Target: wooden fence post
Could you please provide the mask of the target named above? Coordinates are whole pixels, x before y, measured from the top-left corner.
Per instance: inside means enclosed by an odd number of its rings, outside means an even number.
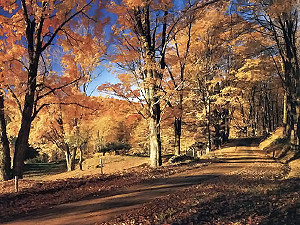
[[[15,192],[18,192],[19,188],[19,184],[18,183],[19,179],[18,176],[15,176]]]
[[[102,158],[100,158],[100,163],[101,173],[103,176],[103,162]]]

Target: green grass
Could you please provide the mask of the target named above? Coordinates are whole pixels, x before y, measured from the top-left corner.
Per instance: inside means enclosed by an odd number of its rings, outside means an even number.
[[[24,175],[27,177],[33,177],[38,176],[51,175],[61,173],[66,171],[66,165],[65,161],[59,161],[61,162],[47,163],[29,163],[24,165]]]

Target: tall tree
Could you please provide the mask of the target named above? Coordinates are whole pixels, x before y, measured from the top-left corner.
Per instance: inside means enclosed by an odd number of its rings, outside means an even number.
[[[167,92],[164,88],[167,83],[166,74],[166,53],[171,40],[173,40],[176,33],[186,27],[186,20],[189,14],[193,12],[217,1],[188,1],[188,5],[182,4],[178,6],[178,2],[169,0],[151,1],[152,0],[136,1],[132,1],[128,0],[123,2],[121,5],[113,4],[112,11],[118,15],[117,25],[114,28],[114,36],[119,42],[115,47],[114,62],[118,64],[122,70],[126,70],[126,79],[120,80],[132,81],[131,86],[136,92],[129,91],[131,96],[128,99],[135,97],[140,99],[145,112],[144,117],[148,119],[149,129],[150,156],[151,166],[154,167],[161,165],[161,145],[160,124],[163,105],[168,103],[168,96],[173,95]],[[119,84],[118,88],[125,87],[124,84]],[[125,96],[118,91],[120,96]],[[130,85],[127,85],[127,90]],[[116,90],[117,86],[113,89]]]
[[[66,86],[74,83],[81,79],[78,73],[70,74],[62,79],[65,82],[60,86],[54,86],[43,85],[53,77],[53,73],[51,74],[46,68],[45,63],[46,51],[49,55],[49,49],[72,40],[77,40],[77,38],[84,35],[76,28],[82,23],[87,25],[87,21],[91,19],[88,13],[94,3],[94,7],[101,6],[101,2],[93,3],[94,0],[86,1],[38,1],[34,2],[27,0],[16,1],[10,0],[8,1],[1,1],[1,7],[7,12],[6,16],[1,16],[2,24],[2,33],[5,39],[9,41],[13,40],[15,46],[20,46],[25,49],[26,55],[14,59],[20,62],[26,72],[26,76],[23,85],[25,88],[23,99],[18,99],[21,112],[21,122],[15,145],[13,164],[13,170],[14,174],[22,178],[25,153],[27,149],[29,136],[32,122],[39,111],[45,107],[45,104],[41,104],[40,100],[44,97],[54,93]],[[83,43],[79,40],[77,43],[77,48]],[[72,48],[68,48],[67,51],[72,53]],[[73,57],[75,62],[79,57]],[[58,75],[53,81],[59,79]],[[101,29],[101,26],[96,27]]]
[[[167,34],[167,21],[168,9],[172,6],[172,1],[124,1],[122,5],[113,5],[113,12],[118,15],[118,23],[114,30],[116,38],[120,41],[120,45],[116,46],[120,56],[124,57],[124,53],[130,55],[122,60],[117,59],[120,66],[128,69],[136,75],[136,80],[142,87],[135,95],[136,98],[140,90],[146,107],[144,112],[149,124],[150,162],[152,167],[157,167],[162,164],[161,155],[161,139],[160,135],[161,107],[161,99],[160,95],[161,89],[161,84],[163,77],[163,71],[165,68],[165,61],[164,63]]]
[[[11,163],[10,153],[9,142],[7,136],[6,127],[6,123],[4,111],[4,97],[3,90],[0,90],[0,141],[1,139],[0,146],[0,181],[3,180],[8,180],[11,176],[11,167],[10,169]]]
[[[166,63],[168,71],[172,85],[171,89],[175,89],[175,93],[173,96],[174,101],[170,101],[170,105],[173,109],[174,115],[174,137],[175,145],[174,143],[175,151],[176,156],[181,154],[181,143],[182,125],[184,102],[184,97],[186,74],[185,74],[189,53],[191,42],[191,32],[195,17],[194,13],[187,16],[184,24],[182,29],[174,35],[172,42],[172,48],[170,45],[167,52]]]

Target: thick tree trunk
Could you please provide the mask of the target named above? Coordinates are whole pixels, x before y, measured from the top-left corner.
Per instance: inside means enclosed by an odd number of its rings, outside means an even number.
[[[157,84],[151,84],[149,87],[148,91],[148,95],[149,99],[148,98],[150,108],[149,109],[150,114],[149,121],[149,130],[150,150],[150,163],[151,167],[155,168],[162,165],[161,141],[160,132],[160,120],[161,112],[159,99],[157,96]],[[151,77],[152,72],[149,71],[147,75]]]
[[[75,162],[76,152],[76,148],[73,148],[72,150],[72,154],[70,151],[69,146],[64,147],[66,148],[65,151],[66,161],[67,171],[69,172],[74,170],[75,168]]]
[[[31,116],[27,117],[28,114],[26,112],[25,116],[23,115],[22,121],[21,128],[18,135],[15,145],[15,150],[13,164],[13,170],[14,176],[19,176],[17,177],[22,178],[23,176],[23,171],[25,156],[26,151],[27,153],[28,146],[28,142],[31,124],[30,117]],[[25,119],[28,118],[28,120]]]
[[[28,147],[28,143],[31,125],[32,120],[32,116],[36,86],[36,80],[38,64],[38,58],[33,61],[35,62],[30,63],[30,70],[28,74],[28,82],[27,91],[25,97],[24,107],[22,113],[22,118],[21,125],[15,145],[15,150],[13,164],[13,171],[14,175],[19,177],[20,178],[24,177],[23,176],[23,171],[25,155],[26,152]]]
[[[146,88],[148,108],[149,112],[149,119],[148,117],[149,125],[150,157],[150,166],[154,168],[155,168],[162,165],[161,141],[160,132],[160,122],[161,116],[160,101],[159,97],[157,97],[157,93],[158,85],[154,82],[151,84]],[[157,73],[150,69],[147,73],[147,77],[154,80],[158,78],[158,77]],[[148,65],[151,65],[151,58],[149,61],[149,59],[146,61]]]
[[[300,148],[300,109],[299,102],[295,100],[291,100],[289,101],[288,102],[288,123],[289,129],[287,135],[288,136],[290,136],[290,142],[293,148],[294,149],[299,150]]]
[[[161,147],[160,128],[160,105],[158,99],[158,98],[153,97],[151,103],[152,107],[151,108],[152,114],[149,119],[150,142],[150,163],[151,167],[155,168],[162,165],[161,151]]]
[[[0,181],[8,180],[12,178],[11,169],[11,161],[9,143],[7,136],[6,129],[6,122],[4,112],[4,100],[3,93],[4,92],[0,91],[0,137],[1,141],[0,146]]]
[[[67,152],[65,152],[66,162],[67,171],[70,172],[68,171],[72,171],[72,161],[71,163],[72,159],[72,156],[69,151]]]
[[[77,148],[73,148],[72,150],[71,165],[70,167],[72,171],[75,170],[75,166],[76,156],[76,152]]]

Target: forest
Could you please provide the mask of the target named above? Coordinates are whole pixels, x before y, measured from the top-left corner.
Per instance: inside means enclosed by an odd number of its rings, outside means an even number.
[[[38,0],[0,0],[0,223],[15,224],[247,224],[299,224],[300,186],[300,36],[299,14],[300,4],[297,0]],[[60,172],[50,171],[50,167],[56,169],[62,165]]]
[[[0,56],[0,128],[1,141],[0,156],[0,180],[7,180],[15,176],[23,177],[25,161],[34,156],[42,162],[65,160],[69,171],[75,168],[75,159],[79,157],[79,165],[85,157],[97,152],[119,151],[128,154],[149,156],[151,167],[162,166],[162,156],[167,154],[180,155],[193,148],[202,149],[206,153],[218,148],[230,138],[265,136],[280,126],[284,126],[284,133],[293,149],[299,150],[300,124],[300,88],[298,3],[293,0],[240,0],[236,1],[208,0],[173,1],[169,0],[77,1],[57,1],[1,0],[0,5],[0,41],[1,45]],[[104,67],[119,78],[117,83],[100,83],[97,88],[98,95],[88,93],[90,83],[94,80],[99,69]]]
[[[285,134],[293,148],[299,150],[300,124],[300,89],[298,4],[292,0],[241,0],[237,1],[205,0],[174,1],[168,0],[76,1],[50,1],[4,0],[0,4],[1,19],[0,84],[0,111],[1,129],[0,176],[3,181],[9,179],[14,175],[22,178],[24,163],[32,153],[42,161],[66,160],[68,170],[75,169],[75,159],[80,153],[80,161],[92,153],[119,150],[149,156],[152,168],[162,165],[162,154],[179,155],[194,147],[205,149],[205,153],[217,148],[229,138],[267,135],[281,125],[285,128]],[[96,73],[103,66],[118,77],[119,82],[99,84],[97,97],[88,93],[89,84],[95,79]]]

